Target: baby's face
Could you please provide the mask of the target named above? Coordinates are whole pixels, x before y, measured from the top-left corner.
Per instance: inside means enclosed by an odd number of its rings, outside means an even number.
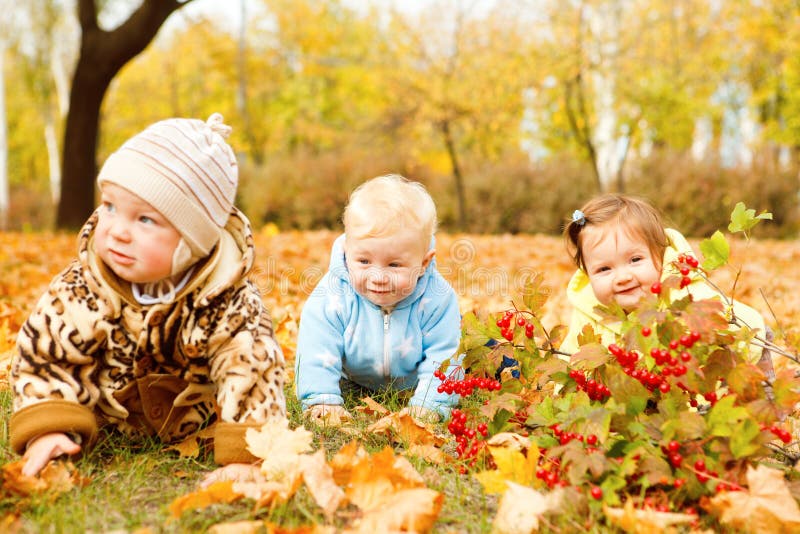
[[[356,291],[375,305],[383,307],[392,307],[413,292],[420,277],[434,256],[434,251],[423,247],[419,232],[404,229],[388,236],[359,238],[347,236],[345,243],[345,258],[351,281]]]
[[[661,258],[653,258],[646,243],[615,223],[606,225],[588,225],[581,233],[581,245],[584,262],[594,294],[601,304],[608,305],[613,301],[617,302],[624,310],[629,311],[635,308],[642,296],[648,293],[652,284],[660,279],[661,272]]]
[[[158,281],[170,277],[173,254],[181,238],[177,230],[156,210],[141,198],[125,189],[114,184],[104,183],[102,187],[101,205],[94,241],[95,251],[110,269],[121,278],[132,283],[146,283]]]

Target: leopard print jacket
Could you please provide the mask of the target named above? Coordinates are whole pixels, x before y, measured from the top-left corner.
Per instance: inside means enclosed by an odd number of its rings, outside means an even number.
[[[110,424],[131,435],[156,435],[166,442],[178,442],[215,422],[215,457],[218,463],[250,460],[244,444],[244,429],[263,424],[272,416],[285,417],[284,358],[273,334],[271,320],[255,284],[246,278],[254,263],[253,237],[246,217],[234,208],[221,240],[209,257],[197,264],[190,280],[171,304],[141,305],[133,298],[129,284],[116,277],[93,252],[93,236],[98,214],[93,214],[79,233],[79,257],[55,278],[18,334],[16,357],[12,363],[13,413],[10,423],[11,446],[21,453],[32,438],[48,432],[65,432],[88,443],[95,439],[98,427]]]

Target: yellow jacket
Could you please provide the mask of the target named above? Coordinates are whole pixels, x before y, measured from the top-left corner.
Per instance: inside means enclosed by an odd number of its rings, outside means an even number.
[[[567,288],[568,301],[574,306],[568,332],[559,350],[572,354],[579,349],[577,337],[586,324],[591,324],[597,334],[601,334],[603,344],[607,345],[615,342],[620,334],[621,322],[604,322],[599,314],[593,309],[600,304],[594,294],[587,274],[579,268],[572,277]],[[665,251],[662,262],[662,280],[673,274],[667,269],[663,268],[676,261],[680,254],[694,254],[691,247],[683,235],[673,229],[665,229],[670,244]],[[670,296],[674,301],[691,293],[695,301],[722,297],[718,291],[699,277],[693,277],[691,283],[684,289],[671,291]],[[740,302],[734,301],[733,310],[737,318],[754,330],[760,331],[763,335],[765,331],[765,323],[759,312]],[[751,356],[754,361],[759,360],[762,348],[754,345],[751,348]]]

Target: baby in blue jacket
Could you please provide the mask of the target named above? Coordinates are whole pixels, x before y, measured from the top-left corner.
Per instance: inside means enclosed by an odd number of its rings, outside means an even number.
[[[456,293],[435,268],[433,235],[436,228],[436,210],[433,200],[422,185],[397,175],[386,175],[367,181],[352,193],[343,217],[345,232],[333,244],[329,269],[304,305],[300,319],[295,368],[296,392],[306,416],[329,425],[337,425],[351,417],[344,407],[341,386],[350,382],[369,390],[378,390],[388,387],[415,390],[408,404],[411,415],[426,422],[446,419],[459,396],[437,392],[440,381],[432,375],[442,363],[456,353],[460,338],[460,315]],[[451,366],[459,365],[454,357]]]

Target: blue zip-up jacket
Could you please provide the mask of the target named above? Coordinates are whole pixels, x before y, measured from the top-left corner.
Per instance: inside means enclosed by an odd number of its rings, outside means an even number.
[[[446,419],[459,396],[436,392],[440,382],[432,373],[446,360],[452,357],[451,368],[459,366],[460,358],[455,358],[460,339],[460,315],[457,297],[454,290],[436,269],[434,258],[419,279],[414,292],[389,310],[382,309],[357,293],[350,282],[345,260],[343,234],[335,242],[332,248],[329,270],[306,301],[301,314],[296,355],[295,372],[296,393],[304,409],[317,404],[343,405],[339,381],[343,377],[372,390],[391,385],[398,389],[416,389],[408,405],[423,407],[437,412]]]

